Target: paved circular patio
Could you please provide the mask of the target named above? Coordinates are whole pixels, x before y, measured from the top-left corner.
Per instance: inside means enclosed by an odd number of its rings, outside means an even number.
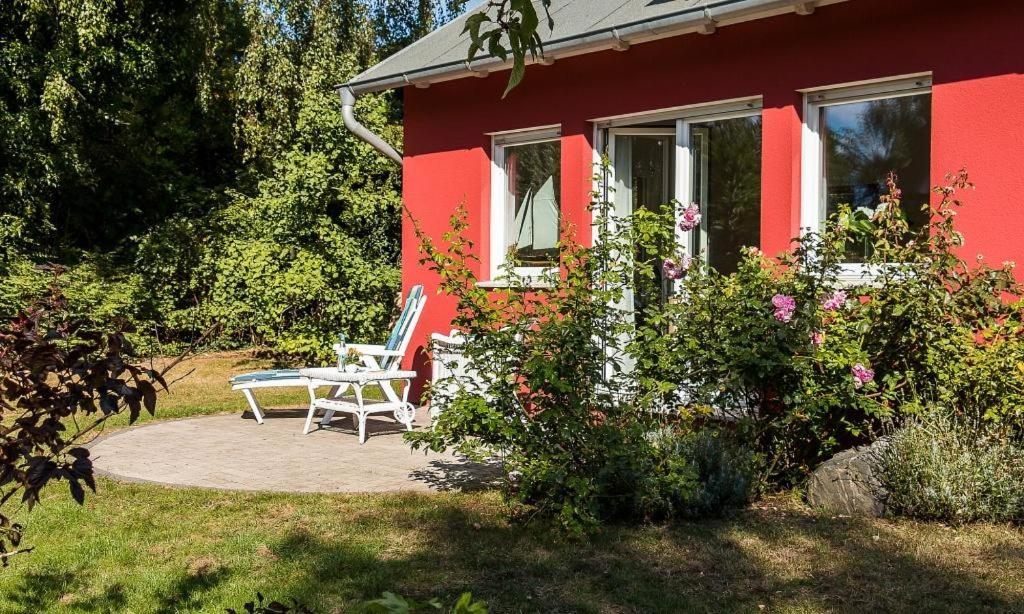
[[[302,435],[305,411],[271,410],[261,426],[247,415],[216,415],[147,424],[105,436],[90,445],[92,458],[99,472],[114,478],[172,485],[240,490],[300,492],[380,492],[479,489],[492,484],[498,474],[494,466],[475,463],[454,455],[412,451],[402,438],[403,427],[386,416],[371,416],[367,422],[367,443],[360,445],[350,417],[338,414],[329,426]],[[422,409],[418,414],[417,428],[424,428]]]

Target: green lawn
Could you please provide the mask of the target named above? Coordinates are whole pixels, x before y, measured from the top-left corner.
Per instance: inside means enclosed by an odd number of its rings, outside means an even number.
[[[59,487],[50,491],[36,510],[24,517],[35,552],[18,557],[0,575],[0,614],[34,612],[219,612],[252,598],[258,590],[271,597],[298,596],[322,612],[350,611],[353,604],[389,589],[415,597],[453,597],[466,589],[488,601],[494,611],[595,612],[768,611],[791,612],[955,611],[1024,612],[1024,529],[986,525],[955,529],[938,524],[840,518],[816,515],[794,500],[780,498],[759,504],[731,518],[666,526],[612,527],[589,539],[575,540],[542,528],[508,524],[500,499],[495,493],[373,496],[260,494],[177,489],[100,480],[99,491],[80,508]],[[225,373],[242,360],[238,355],[220,355],[195,361],[198,370],[163,403],[159,417],[239,409],[238,400],[222,390]]]
[[[160,391],[156,419],[163,420],[197,415],[236,412],[240,413],[248,408],[241,393],[230,389],[228,379],[235,375],[270,368],[270,361],[258,359],[246,352],[223,352],[189,358],[176,366],[165,376],[170,386],[167,392]],[[307,392],[299,387],[256,391],[262,404],[267,407],[308,407],[309,402]],[[127,426],[127,415],[120,415],[110,420],[105,428],[109,429]],[[145,422],[155,419],[143,412],[139,421]],[[158,360],[152,365],[159,370],[165,365],[165,361]]]

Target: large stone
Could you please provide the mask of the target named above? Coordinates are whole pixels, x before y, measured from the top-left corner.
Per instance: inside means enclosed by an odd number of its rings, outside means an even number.
[[[841,452],[822,464],[812,473],[807,490],[808,500],[811,505],[834,513],[855,516],[883,516],[886,510],[885,493],[875,473],[875,460],[881,446],[885,445],[885,440],[880,440],[869,446],[862,446]]]

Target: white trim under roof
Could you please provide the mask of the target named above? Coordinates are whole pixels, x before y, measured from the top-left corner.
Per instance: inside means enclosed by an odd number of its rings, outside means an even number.
[[[661,121],[674,121],[683,117],[691,119],[707,115],[720,115],[724,113],[751,111],[761,109],[762,105],[762,96],[754,96],[700,103],[618,115],[592,119],[587,121],[597,124],[600,128],[611,128],[623,126],[633,126]]]

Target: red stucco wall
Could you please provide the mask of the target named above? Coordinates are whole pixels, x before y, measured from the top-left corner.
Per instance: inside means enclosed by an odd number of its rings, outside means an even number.
[[[965,165],[978,185],[959,221],[966,238],[966,257],[980,253],[995,262],[1009,259],[1024,262],[1024,94],[1024,0],[855,0],[819,9],[811,16],[788,15],[722,28],[710,36],[688,35],[635,46],[625,52],[606,51],[530,68],[523,84],[501,101],[507,73],[439,84],[423,90],[406,87],[404,201],[426,230],[436,236],[448,228],[448,217],[460,202],[468,207],[484,270],[488,270],[489,132],[562,124],[562,211],[586,240],[590,231],[585,219],[593,169],[592,118],[757,95],[763,96],[762,249],[771,254],[785,249],[799,228],[802,89],[928,71],[933,72],[932,165],[933,184]],[[429,297],[413,346],[424,347],[430,332],[448,330],[454,303],[434,291],[437,281],[418,265],[417,241],[407,220],[403,238],[403,285],[426,284]],[[418,351],[415,365],[422,370],[425,360]]]

